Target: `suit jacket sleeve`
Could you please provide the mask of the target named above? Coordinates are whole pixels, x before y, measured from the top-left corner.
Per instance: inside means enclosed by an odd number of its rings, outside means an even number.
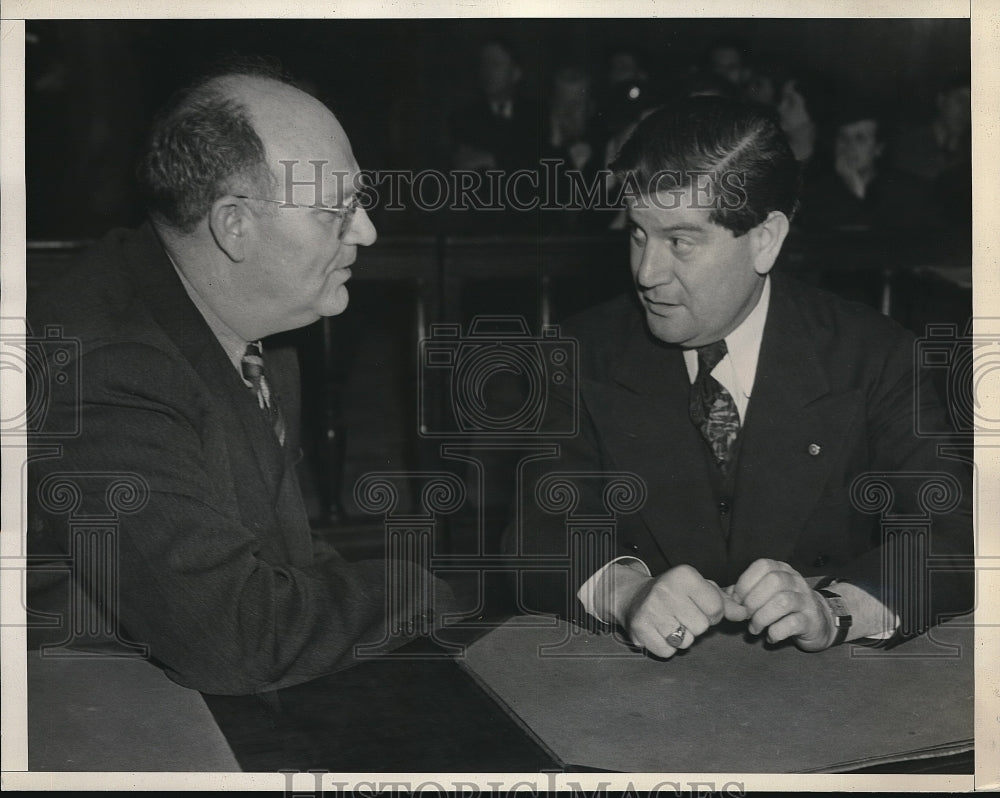
[[[871,384],[867,398],[867,436],[870,460],[869,473],[857,475],[866,480],[867,496],[857,482],[851,504],[878,517],[871,548],[836,575],[853,581],[884,601],[901,619],[897,642],[918,633],[947,616],[972,610],[974,581],[970,564],[973,553],[971,448],[957,445],[948,416],[928,373],[915,365],[917,354],[914,337],[898,327],[878,378]],[[907,529],[906,516],[914,520],[913,528]]]
[[[247,442],[227,440],[218,417],[225,407],[184,359],[155,346],[132,342],[117,342],[91,349],[82,359],[82,397],[54,390],[48,419],[54,429],[66,429],[72,415],[81,412],[82,435],[66,442],[62,457],[38,462],[32,478],[37,490],[47,474],[65,473],[85,484],[92,475],[129,473],[148,488],[148,500],[137,511],[118,515],[117,614],[128,638],[147,645],[171,678],[185,686],[212,693],[239,694],[292,685],[353,664],[355,644],[384,642],[388,623],[433,611],[422,589],[431,584],[430,575],[412,563],[375,561],[348,563],[336,555],[320,560],[294,549],[266,519],[246,519],[236,501],[234,448]],[[65,519],[45,512],[38,514],[29,537],[29,551],[65,547]],[[101,489],[85,490],[78,513],[103,513],[106,498]],[[410,590],[387,601],[387,568],[398,568]],[[449,599],[445,588],[437,583],[440,610]],[[300,534],[308,542],[308,525]],[[390,619],[387,606],[398,609]]]

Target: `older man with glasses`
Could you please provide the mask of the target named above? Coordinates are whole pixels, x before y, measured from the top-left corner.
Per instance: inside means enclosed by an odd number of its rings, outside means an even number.
[[[200,80],[178,95],[157,118],[138,174],[148,202],[149,220],[141,229],[113,231],[35,307],[34,328],[58,328],[64,338],[78,341],[80,382],[50,387],[45,432],[79,429],[81,434],[50,438],[61,445],[61,456],[37,461],[29,474],[33,505],[28,550],[41,568],[29,574],[29,607],[69,618],[90,602],[114,630],[111,643],[142,643],[175,682],[206,692],[238,695],[292,685],[350,665],[356,643],[376,645],[388,638],[387,628],[427,615],[450,600],[448,590],[415,565],[393,562],[392,568],[408,570],[413,594],[386,599],[386,561],[349,562],[315,545],[294,470],[298,456],[298,367],[293,353],[270,349],[262,339],[342,312],[348,304],[347,284],[359,247],[372,245],[377,235],[356,191],[360,171],[345,131],[325,105],[259,64],[240,64]],[[103,581],[94,569],[77,569],[75,583],[44,569],[45,557],[66,560],[70,548],[66,517],[45,495],[54,475],[77,481],[83,512],[100,512],[109,495],[99,475],[126,475],[143,499],[119,517],[113,579]],[[301,164],[310,175],[318,162],[323,180],[285,183],[286,167]],[[64,641],[70,633],[63,627],[39,631],[35,643]]]

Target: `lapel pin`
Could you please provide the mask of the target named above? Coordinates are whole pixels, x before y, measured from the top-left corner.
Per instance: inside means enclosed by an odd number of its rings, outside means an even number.
[[[811,443],[808,447],[808,453],[812,456],[818,456],[821,452],[821,446],[815,443]]]

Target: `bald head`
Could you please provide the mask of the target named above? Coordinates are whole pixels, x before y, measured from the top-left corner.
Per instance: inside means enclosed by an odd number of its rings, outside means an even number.
[[[157,118],[140,174],[148,195],[150,214],[168,254],[189,287],[222,324],[245,341],[251,341],[343,312],[348,302],[347,281],[359,247],[372,245],[378,236],[358,198],[360,172],[345,132],[330,110],[313,97],[274,75],[228,71],[203,80],[182,94]]]
[[[223,74],[201,80],[177,95],[156,119],[137,174],[153,221],[178,233],[191,233],[206,216],[217,198],[229,193],[241,193],[271,198],[279,186],[279,165],[281,160],[307,161],[335,157],[343,166],[355,163],[347,136],[333,115],[324,105],[277,74],[258,70]]]
[[[291,85],[273,79],[250,76],[226,76],[216,80],[218,89],[245,108],[252,125],[264,147],[266,164],[273,175],[280,179],[284,174],[281,161],[290,161],[308,166],[309,162],[326,161],[332,167],[338,165],[343,168],[355,166],[349,140],[344,130],[330,110],[320,101]]]

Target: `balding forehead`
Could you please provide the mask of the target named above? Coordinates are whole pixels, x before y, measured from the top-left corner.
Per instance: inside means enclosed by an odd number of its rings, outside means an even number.
[[[331,127],[343,134],[343,130],[330,110],[317,99],[295,87],[269,78],[250,76],[228,76],[218,79],[220,87],[235,99],[244,104],[254,120],[281,129],[289,127],[296,128],[311,125],[318,127]]]
[[[264,145],[270,167],[277,174],[283,173],[280,162],[286,160],[300,161],[304,166],[310,161],[319,160],[329,162],[328,169],[352,172],[358,170],[349,139],[333,113],[317,99],[294,87],[272,79],[252,76],[229,76],[219,79],[221,87],[246,107],[254,126]]]

